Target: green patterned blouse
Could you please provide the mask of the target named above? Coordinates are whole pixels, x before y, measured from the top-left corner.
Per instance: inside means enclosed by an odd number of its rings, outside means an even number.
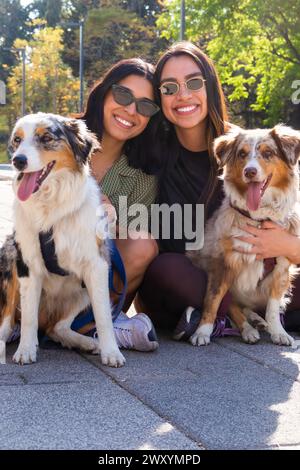
[[[122,196],[127,196],[127,208],[129,209],[132,204],[143,204],[148,209],[148,217],[150,217],[150,205],[155,202],[157,191],[157,178],[153,175],[149,175],[138,169],[129,166],[126,155],[122,155],[107,172],[100,183],[102,193],[108,197],[116,210],[119,224],[124,224],[122,215],[125,213],[125,207],[126,203],[124,198],[118,199]],[[137,216],[129,215],[128,218],[128,223]],[[120,209],[122,214],[120,219]]]

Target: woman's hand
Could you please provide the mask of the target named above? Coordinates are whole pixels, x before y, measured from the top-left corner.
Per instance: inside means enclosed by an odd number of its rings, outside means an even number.
[[[300,264],[300,239],[296,236],[291,234],[282,226],[270,221],[264,221],[261,225],[261,229],[248,224],[242,228],[250,236],[239,236],[235,238],[253,245],[249,252],[239,247],[235,248],[236,251],[244,253],[256,254],[256,259],[259,260],[281,256],[287,257],[293,264]]]
[[[108,204],[112,205],[112,204],[109,198],[105,194],[101,194],[101,200],[102,204]]]

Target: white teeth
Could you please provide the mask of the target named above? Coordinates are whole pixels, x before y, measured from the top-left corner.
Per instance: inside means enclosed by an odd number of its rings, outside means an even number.
[[[120,118],[119,116],[115,116],[115,119],[119,122],[126,126],[127,127],[133,127],[133,124],[129,122],[124,119]]]
[[[196,109],[197,106],[195,105],[191,105],[193,106],[189,106],[177,108],[176,107],[177,111],[182,112],[189,112],[195,109]]]

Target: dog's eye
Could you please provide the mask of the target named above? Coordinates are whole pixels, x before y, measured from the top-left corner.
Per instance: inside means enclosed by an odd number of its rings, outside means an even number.
[[[272,156],[272,151],[270,150],[265,150],[263,153],[263,158],[268,159],[270,159]]]
[[[19,136],[15,136],[13,140],[13,143],[18,144],[21,142],[21,138]]]
[[[48,143],[52,141],[54,139],[50,136],[52,135],[46,134],[44,134],[40,139],[42,143]]]
[[[238,154],[238,155],[240,158],[244,158],[248,155],[247,154],[245,150],[240,150]]]

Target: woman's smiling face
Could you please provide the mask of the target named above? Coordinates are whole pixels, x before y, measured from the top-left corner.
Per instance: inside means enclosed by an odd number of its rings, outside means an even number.
[[[198,126],[200,128],[206,124],[206,119],[208,114],[207,101],[207,95],[205,85],[205,81],[202,88],[198,90],[191,90],[186,87],[185,82],[192,77],[203,77],[200,69],[198,65],[192,58],[187,55],[181,55],[170,58],[164,65],[161,75],[161,85],[165,82],[177,82],[180,86],[178,93],[171,95],[167,95],[161,94],[161,98],[162,110],[166,118],[178,128],[185,129],[190,129]]]
[[[126,141],[142,133],[148,123],[150,118],[142,115],[137,112],[135,103],[134,102],[126,106],[120,105],[113,98],[112,90],[109,90],[105,97],[104,104],[104,133],[106,133],[118,141]],[[153,101],[153,88],[151,83],[146,78],[136,75],[130,75],[121,80],[117,83],[127,88],[131,91],[135,98],[147,98]]]

